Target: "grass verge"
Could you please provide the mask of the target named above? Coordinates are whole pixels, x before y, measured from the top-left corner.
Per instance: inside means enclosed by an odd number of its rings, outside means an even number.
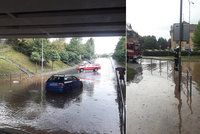
[[[21,72],[18,68],[11,63],[8,62],[2,59],[0,59],[0,74],[6,74],[15,72],[16,73]]]
[[[17,65],[10,63],[10,62],[3,59],[7,59],[10,60],[14,62],[33,73],[40,73],[41,71],[41,65],[37,65],[37,69],[36,66],[36,64],[31,61],[29,57],[15,50],[11,47],[7,45],[2,45],[1,43],[0,50],[0,72],[1,74],[10,73],[15,73],[22,72],[15,66]],[[60,61],[55,61],[53,71],[59,70],[62,69],[69,67],[69,66]],[[44,66],[44,72],[52,71],[52,63],[50,62]]]
[[[136,73],[136,72],[133,68],[127,67],[127,82],[128,82],[134,79],[134,77]]]

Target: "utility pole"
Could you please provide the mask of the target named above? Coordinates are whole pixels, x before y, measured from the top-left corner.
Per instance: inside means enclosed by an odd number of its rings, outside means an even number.
[[[189,50],[191,48],[190,45],[190,6],[191,2],[192,1],[188,0],[189,4]]]
[[[181,91],[181,82],[182,72],[181,57],[181,45],[183,38],[183,30],[182,15],[182,10],[183,0],[180,0],[180,25],[179,23],[180,27],[179,31],[180,29],[179,35],[180,33],[179,38],[179,91]]]
[[[44,99],[43,100],[44,94],[44,88],[43,75],[43,71],[44,69],[43,68],[44,56],[44,52],[43,48],[44,50],[43,45],[43,37],[42,40],[42,71],[41,76],[42,74],[41,79],[41,103],[40,104],[42,108],[43,101]]]
[[[43,53],[43,37],[42,40],[42,74],[43,72],[43,64],[44,60]]]

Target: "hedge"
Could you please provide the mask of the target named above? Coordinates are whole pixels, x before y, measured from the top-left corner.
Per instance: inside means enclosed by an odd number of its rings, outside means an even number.
[[[174,56],[174,51],[160,50],[153,50],[155,51],[151,50],[146,50],[144,51],[143,52],[143,56]],[[200,56],[200,51],[192,51],[190,54],[190,56]],[[188,56],[189,52],[188,54],[188,51],[182,51],[181,54],[183,56]]]

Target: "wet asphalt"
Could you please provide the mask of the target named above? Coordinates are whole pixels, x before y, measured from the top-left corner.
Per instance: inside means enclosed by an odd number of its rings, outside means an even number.
[[[119,113],[117,97],[116,80],[114,71],[112,67],[111,60],[107,58],[99,58],[94,62],[101,64],[102,69],[97,72],[87,71],[79,73],[74,69],[61,73],[67,74],[71,74],[76,76],[80,78],[83,82],[83,89],[71,94],[62,95],[48,94],[45,93],[44,85],[46,80],[49,76],[42,77],[37,77],[29,79],[24,79],[18,83],[19,82],[0,81],[0,128],[12,128],[36,134],[96,134],[120,134],[120,128]]]
[[[142,60],[141,64],[128,64],[128,66],[135,68],[138,72],[135,77],[132,81],[128,83],[127,88],[127,134],[191,134],[200,134],[200,70],[200,62],[183,62],[182,66],[183,70],[181,92],[179,92],[178,85],[178,73],[173,71],[173,62],[167,61],[152,60],[148,60]],[[187,73],[188,67],[192,75],[191,91],[190,88],[190,83],[187,79]]]

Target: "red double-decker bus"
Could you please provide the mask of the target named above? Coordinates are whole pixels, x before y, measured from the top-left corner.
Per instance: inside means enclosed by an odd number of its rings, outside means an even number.
[[[140,44],[137,42],[127,42],[127,60],[135,60],[142,57],[142,53]]]
[[[138,41],[133,39],[134,38],[130,38],[128,39],[127,40],[127,59],[128,61],[133,60],[137,60],[137,59],[142,57],[142,54],[141,47]]]
[[[141,45],[140,45],[138,40],[140,36],[133,30],[130,24],[128,24],[127,27],[127,46],[126,44],[127,52],[127,59],[128,61],[132,60],[133,61],[138,60],[136,59],[141,58],[142,53],[141,49]]]

